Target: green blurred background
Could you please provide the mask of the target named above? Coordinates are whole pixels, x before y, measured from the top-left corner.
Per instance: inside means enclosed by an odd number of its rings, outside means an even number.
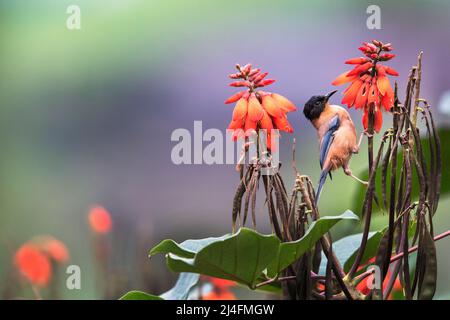
[[[11,255],[19,245],[37,234],[52,234],[65,242],[71,253],[70,263],[80,265],[82,272],[82,290],[65,290],[63,272],[58,281],[62,298],[92,299],[105,297],[98,280],[98,273],[93,254],[93,239],[86,218],[90,205],[101,204],[112,213],[114,228],[108,239],[112,248],[108,272],[115,277],[117,284],[107,297],[111,298],[133,288],[159,293],[171,287],[176,276],[166,270],[162,258],[148,261],[147,250],[163,237],[181,240],[222,234],[230,231],[232,198],[238,178],[233,165],[173,165],[170,158],[172,130],[179,128],[193,129],[193,120],[202,120],[204,128],[226,129],[231,115],[231,107],[223,105],[223,100],[235,91],[226,85],[234,64],[251,62],[267,71],[277,80],[271,89],[288,97],[300,107],[312,95],[330,91],[332,80],[345,69],[344,60],[358,55],[357,48],[361,42],[375,38],[393,43],[397,57],[388,64],[400,72],[399,82],[400,92],[404,92],[407,75],[420,50],[424,50],[423,97],[431,102],[440,126],[447,126],[450,112],[450,75],[446,70],[450,55],[450,3],[446,1],[285,1],[253,1],[95,0],[66,0],[12,1],[0,0],[0,138],[2,149],[0,167],[0,290],[10,286]],[[315,133],[299,111],[289,117],[296,133],[283,136],[280,159],[289,164],[292,137],[297,139],[297,165],[316,182],[319,174]],[[326,185],[321,204],[322,214],[338,214],[353,206],[356,183],[340,172]],[[450,280],[446,270],[450,269],[449,238],[438,243],[439,273],[438,297],[450,297]],[[372,3],[381,7],[382,30],[368,30],[366,9]],[[450,202],[448,197],[443,197],[436,219],[436,233],[450,228],[450,217],[446,209]],[[67,7],[74,4],[81,8],[81,30],[66,29]],[[353,172],[363,171],[367,156],[363,152],[352,161]],[[336,238],[358,229],[360,225],[342,225],[334,231]],[[260,205],[258,219],[260,231],[269,232],[266,214]],[[289,186],[293,183],[289,166],[285,164],[283,173]],[[351,111],[360,131],[360,113]],[[448,167],[444,158],[444,171]]]

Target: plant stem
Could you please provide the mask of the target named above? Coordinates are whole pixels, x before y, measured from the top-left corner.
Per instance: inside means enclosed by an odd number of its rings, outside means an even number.
[[[372,269],[370,269],[361,274],[354,278],[354,282],[358,283],[363,280],[367,277],[371,275],[375,271]],[[433,238],[434,241],[438,241],[448,236],[450,236],[450,230],[447,231],[438,235]],[[391,263],[392,263],[400,259],[404,256],[404,251],[400,253],[395,255],[391,257],[390,262]],[[418,250],[418,245],[411,247],[408,251],[408,255]]]
[[[374,168],[373,161],[373,143],[374,121],[374,113],[369,110],[369,117],[368,130],[369,134],[368,139],[369,170],[369,183],[366,196],[368,196],[367,203],[365,200],[365,204],[363,207],[363,214],[365,219],[364,228],[361,241],[361,244],[354,262],[349,272],[348,276],[351,280],[358,268],[364,255],[364,253],[367,243],[370,230],[371,219],[372,211],[372,203],[374,195],[376,166]],[[378,163],[381,152],[379,152],[377,162]]]
[[[296,280],[298,276],[294,275],[293,276],[289,276],[274,278],[269,279],[263,282],[261,282],[255,285],[255,288],[259,288],[263,286],[271,284],[277,282],[293,280]],[[318,275],[315,273],[311,271],[311,278],[314,280],[323,280],[324,278],[324,276]]]
[[[331,261],[333,271],[335,275],[336,279],[345,295],[348,299],[353,300],[353,297],[346,284],[343,278],[345,277],[345,273],[342,266],[334,253],[331,249],[331,242],[325,234],[320,240],[325,255],[327,259]],[[318,218],[319,214],[310,197],[304,185],[302,177],[300,176],[299,190],[303,197],[306,205],[307,209],[314,213],[314,217]]]
[[[416,128],[417,120],[417,116],[419,104],[420,96],[420,91],[422,64],[422,59],[423,51],[421,51],[418,56],[417,73],[417,75],[415,85],[415,100],[413,104],[412,117],[412,122],[414,130]]]
[[[450,230],[447,231],[438,235],[433,238],[434,241],[437,241],[442,239],[448,236],[450,236]],[[404,253],[402,252],[398,254],[393,256],[391,259],[391,263],[398,260],[403,257]],[[408,250],[408,254],[410,254],[418,250],[418,245],[412,247]]]
[[[35,296],[35,299],[38,300],[43,300],[42,295],[41,296],[40,291],[38,287],[33,284],[31,286],[33,292]]]

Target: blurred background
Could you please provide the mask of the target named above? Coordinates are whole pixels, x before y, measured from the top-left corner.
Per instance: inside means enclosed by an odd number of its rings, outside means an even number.
[[[164,238],[179,240],[220,235],[231,231],[231,201],[239,178],[233,165],[174,165],[171,160],[171,132],[179,127],[192,131],[194,120],[203,120],[203,129],[218,128],[224,131],[231,117],[232,107],[223,104],[224,100],[236,91],[228,86],[228,74],[234,72],[234,64],[250,62],[268,72],[278,81],[270,88],[296,102],[300,110],[288,116],[296,132],[284,135],[281,142],[281,161],[285,162],[282,173],[288,186],[294,184],[290,165],[292,138],[297,139],[297,166],[317,182],[319,170],[315,132],[301,113],[301,108],[310,95],[326,93],[332,89],[331,81],[348,68],[343,64],[346,59],[357,56],[360,42],[375,39],[393,43],[397,57],[387,64],[401,73],[398,79],[401,100],[409,68],[414,64],[420,50],[424,51],[422,96],[433,105],[433,111],[440,127],[450,122],[450,74],[447,70],[450,54],[450,3],[446,1],[286,1],[247,1],[101,0],[37,0],[0,0],[0,135],[1,147],[0,176],[0,290],[7,299],[12,285],[11,271],[14,252],[22,243],[39,234],[51,234],[64,242],[70,253],[70,264],[80,265],[82,275],[82,290],[68,290],[65,286],[64,267],[58,283],[60,297],[81,299],[116,298],[132,288],[159,294],[172,286],[177,276],[166,270],[163,257],[147,258],[148,249]],[[98,241],[88,224],[88,212],[95,203],[104,206],[112,216],[112,231],[105,236],[110,248],[107,270],[116,280],[107,295],[99,287],[95,248]],[[336,215],[354,206],[352,202],[357,184],[339,171],[327,185],[321,200],[321,215]],[[444,239],[438,243],[439,277],[437,297],[450,297],[450,240]],[[450,228],[449,198],[443,197],[435,222],[436,233]],[[366,8],[372,4],[380,5],[382,30],[368,30]],[[81,8],[81,30],[70,30],[66,28],[67,7],[74,4]],[[353,172],[362,172],[367,161],[365,151],[352,160]],[[260,196],[258,230],[270,232]],[[359,223],[340,226],[334,231],[336,239],[349,232],[357,232]],[[20,297],[33,298],[33,294],[23,285],[16,289]],[[360,112],[350,113],[361,131]],[[448,168],[444,158],[444,171]]]

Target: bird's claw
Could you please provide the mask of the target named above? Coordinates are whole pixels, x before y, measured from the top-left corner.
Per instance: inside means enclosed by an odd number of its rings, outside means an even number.
[[[375,135],[373,134],[372,134],[366,131],[365,131],[362,133],[368,137],[369,138],[371,138]]]

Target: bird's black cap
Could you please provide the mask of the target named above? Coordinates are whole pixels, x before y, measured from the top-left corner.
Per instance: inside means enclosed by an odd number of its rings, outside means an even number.
[[[336,90],[331,92],[326,95],[320,95],[312,96],[306,103],[304,107],[303,112],[306,118],[311,121],[318,118],[323,111],[325,107],[326,104],[332,95],[338,91]]]

